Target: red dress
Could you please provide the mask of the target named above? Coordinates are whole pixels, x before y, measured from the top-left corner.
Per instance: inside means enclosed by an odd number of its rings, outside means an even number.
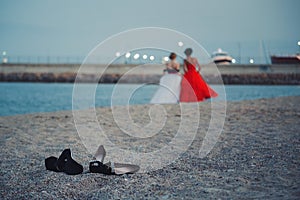
[[[182,79],[181,85],[180,102],[192,102],[203,101],[208,98],[217,97],[218,95],[214,90],[209,87],[201,76],[196,70],[195,66],[190,63],[186,62],[187,71],[184,75]]]

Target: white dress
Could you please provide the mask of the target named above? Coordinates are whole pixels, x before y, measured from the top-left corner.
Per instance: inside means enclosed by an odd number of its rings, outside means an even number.
[[[179,102],[181,85],[181,75],[174,69],[168,69],[166,70],[166,74],[161,77],[158,90],[156,92],[152,98],[150,102],[152,104],[175,104]],[[171,66],[172,64],[172,60],[170,64]]]

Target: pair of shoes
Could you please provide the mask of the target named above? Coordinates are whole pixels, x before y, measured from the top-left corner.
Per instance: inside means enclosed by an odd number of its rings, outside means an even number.
[[[83,171],[83,166],[76,162],[71,156],[71,150],[69,149],[65,149],[58,158],[52,156],[45,159],[45,163],[46,169],[51,171],[58,172],[63,172],[69,175],[74,175],[81,174]]]
[[[95,160],[91,161],[89,165],[89,169],[91,173],[100,173],[108,175],[114,175],[129,174],[137,172],[140,168],[138,165],[127,164],[117,163],[110,163],[103,164],[105,156],[106,156],[106,152],[103,146],[104,145],[100,145],[95,154],[94,157]],[[83,171],[83,166],[78,163],[71,157],[71,153],[70,149],[65,149],[58,158],[52,156],[45,159],[45,163],[46,169],[51,171],[58,172],[63,172],[69,175],[74,175],[81,174]]]
[[[89,165],[89,169],[91,173],[100,173],[108,175],[114,175],[131,174],[136,172],[141,168],[137,165],[128,164],[116,163],[110,163],[103,164],[104,159],[106,155],[106,152],[103,146],[104,145],[100,145],[95,154],[94,157],[95,160],[91,161]]]

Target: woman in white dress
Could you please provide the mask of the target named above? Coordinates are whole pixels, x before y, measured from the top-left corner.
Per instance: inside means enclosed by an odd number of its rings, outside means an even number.
[[[152,104],[175,104],[179,102],[181,83],[181,74],[179,73],[180,65],[176,60],[177,55],[175,53],[171,53],[169,57],[171,61],[166,64],[166,68],[164,71],[164,75],[161,77],[158,90],[156,92],[152,98],[150,102]]]

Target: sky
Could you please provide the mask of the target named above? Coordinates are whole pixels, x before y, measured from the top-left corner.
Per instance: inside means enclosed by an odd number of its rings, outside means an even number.
[[[222,48],[234,56],[250,57],[261,56],[268,54],[289,54],[296,53],[300,47],[296,44],[300,39],[300,28],[299,24],[300,14],[300,0],[172,0],[118,0],[24,0],[0,0],[0,52],[6,51],[9,56],[85,56],[98,44],[111,36],[130,29],[146,27],[158,27],[172,29],[188,35],[202,45],[210,54],[218,48]],[[261,49],[264,44],[265,51]]]

